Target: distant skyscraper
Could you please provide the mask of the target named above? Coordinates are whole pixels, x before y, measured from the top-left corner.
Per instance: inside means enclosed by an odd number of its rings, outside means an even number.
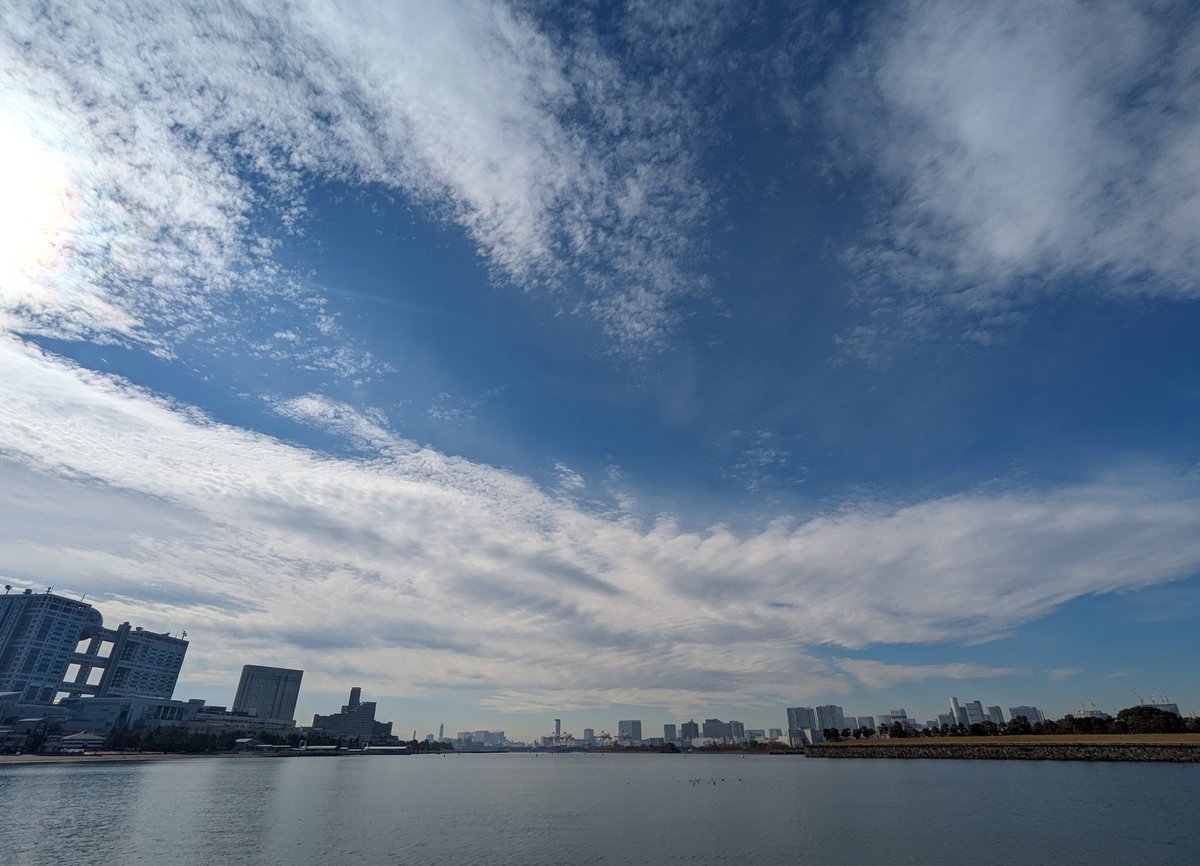
[[[439,723],[438,740],[439,742],[444,740],[444,723],[440,724]]]
[[[988,720],[1000,726],[1004,725],[1004,719],[1001,707],[993,705],[994,706],[988,706],[986,711]]]
[[[839,731],[845,727],[843,711],[840,706],[832,705],[824,705],[814,708],[817,723],[816,728],[822,731],[832,728],[838,729]]]
[[[595,740],[594,728],[583,728],[583,743],[586,745],[592,745]]]
[[[731,725],[716,718],[711,718],[704,721],[702,727],[702,736],[707,739],[723,741],[731,739],[732,737]]]
[[[561,719],[556,718],[554,721],[555,738],[557,739],[561,738]]]
[[[963,707],[967,715],[968,725],[973,724],[981,724],[986,718],[983,707],[980,701],[977,700],[966,703]]]
[[[957,697],[952,697],[949,699],[950,703],[951,716],[955,719],[954,724],[966,726],[968,724],[966,712],[960,706]]]
[[[729,723],[730,737],[734,743],[746,741],[746,733],[744,725],[741,721],[731,720]]]
[[[132,627],[126,622],[114,629],[104,628],[101,613],[86,603],[50,593],[26,593],[0,596],[0,691],[18,692],[22,703],[49,704],[60,696],[120,697],[134,695],[170,699],[188,646],[187,640]]]
[[[1017,706],[1009,708],[1010,719],[1015,719],[1019,716],[1024,716],[1032,725],[1044,721],[1044,716],[1040,709],[1030,706]]]
[[[869,730],[875,730],[876,726],[875,721],[873,716],[861,716],[856,718],[857,727],[861,728],[865,728]]]
[[[700,737],[700,733],[699,724],[692,720],[681,724],[680,729],[680,739],[684,741],[689,741]]]
[[[361,743],[377,743],[392,740],[392,722],[379,722],[375,720],[376,702],[361,702],[361,688],[355,686],[351,691],[348,704],[341,707],[340,713],[323,716],[315,714],[312,727],[342,738],[356,738]]]
[[[640,744],[642,739],[641,720],[620,720],[618,723],[618,737],[621,742],[628,744]]]
[[[811,707],[796,707],[786,709],[788,726],[788,730],[797,732],[807,729],[815,729],[817,726],[816,715],[814,711]]]
[[[673,741],[677,739],[677,726],[674,724],[664,724],[664,740],[669,741]]]
[[[244,665],[233,705],[233,712],[250,712],[259,718],[290,721],[295,720],[295,710],[303,674],[303,670],[287,669],[254,665]],[[355,691],[361,691],[356,689],[351,692],[351,703],[357,703]]]

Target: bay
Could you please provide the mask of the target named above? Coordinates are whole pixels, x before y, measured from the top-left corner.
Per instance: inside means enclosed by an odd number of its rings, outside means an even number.
[[[903,863],[1192,863],[1200,850],[1200,828],[1192,811],[1200,796],[1200,768],[1194,765],[938,760],[821,760],[787,756],[512,754],[405,757],[269,758],[244,757],[125,763],[0,766],[0,864],[386,864],[790,863],[812,864]]]

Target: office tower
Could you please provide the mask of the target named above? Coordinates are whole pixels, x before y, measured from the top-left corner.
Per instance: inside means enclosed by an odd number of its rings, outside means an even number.
[[[126,622],[114,629],[104,628],[101,613],[89,604],[49,593],[35,594],[28,590],[21,594],[0,596],[0,690],[20,693],[22,703],[51,704],[59,696],[141,696],[170,699],[188,646],[187,640],[132,627]]]
[[[440,742],[444,740],[444,723],[440,724],[439,723],[438,741]]]
[[[876,727],[875,721],[873,716],[860,716],[855,719],[858,728],[865,728],[873,731]]]
[[[1038,708],[1030,706],[1017,706],[1009,708],[1010,719],[1014,720],[1019,716],[1024,716],[1030,724],[1035,724],[1044,721],[1044,716]]]
[[[787,714],[788,730],[797,732],[807,729],[815,729],[817,725],[815,711],[810,707],[796,707],[786,709]]]
[[[554,719],[555,739],[561,738],[561,719]]]
[[[743,722],[732,720],[727,724],[729,725],[730,737],[733,742],[744,742],[746,739],[746,732]]]
[[[664,740],[669,741],[673,741],[677,739],[677,726],[674,724],[664,724]]]
[[[987,716],[989,721],[1001,726],[1004,724],[1004,719],[1002,710],[1000,706],[987,706]]]
[[[303,670],[287,669],[254,665],[244,665],[233,705],[233,712],[248,712],[261,719],[294,721],[296,704],[303,674]],[[356,701],[355,691],[361,691],[357,689],[351,692],[351,699]]]
[[[782,739],[783,733],[783,729],[773,728],[769,728],[767,731],[767,737],[773,741]]]
[[[379,722],[375,720],[376,702],[361,702],[361,688],[355,686],[351,691],[348,704],[341,707],[341,711],[336,714],[324,715],[314,715],[312,727],[341,738],[355,738],[364,743],[373,743],[389,741],[392,736],[392,722]]]
[[[594,728],[583,728],[583,743],[586,745],[592,745],[595,740]]]
[[[680,739],[686,742],[689,742],[694,739],[699,738],[700,734],[699,724],[692,720],[688,722],[682,723],[680,727]]]
[[[621,742],[628,744],[640,744],[642,739],[641,720],[620,720],[618,723],[618,737]]]
[[[840,730],[845,727],[843,711],[840,706],[832,705],[825,705],[814,708],[816,719],[816,729],[822,731],[833,728]]]
[[[704,720],[702,727],[702,736],[706,739],[718,740],[722,742],[732,739],[731,723],[727,723],[715,718]]]
[[[939,727],[946,726],[954,726],[956,722],[952,714],[947,713],[945,714],[939,714],[937,720]]]
[[[950,697],[950,706],[951,714],[954,719],[954,724],[966,726],[968,724],[966,712],[960,706],[957,697]]]
[[[981,724],[986,718],[983,707],[980,701],[977,700],[966,703],[963,708],[967,715],[968,725],[973,724]]]

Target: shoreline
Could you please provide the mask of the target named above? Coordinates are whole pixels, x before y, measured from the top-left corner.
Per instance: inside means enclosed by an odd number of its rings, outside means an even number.
[[[1148,735],[1040,736],[889,739],[871,742],[857,741],[828,742],[805,747],[806,757],[821,758],[998,760],[1200,763],[1200,734]]]

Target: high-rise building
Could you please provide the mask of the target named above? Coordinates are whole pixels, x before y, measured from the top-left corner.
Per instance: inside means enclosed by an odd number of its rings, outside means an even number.
[[[966,703],[963,708],[967,715],[968,725],[975,724],[981,724],[986,718],[983,707],[980,701],[977,700]]]
[[[746,731],[743,722],[734,720],[729,721],[730,737],[734,743],[746,741]]]
[[[555,739],[561,739],[561,719],[556,718],[554,721]]]
[[[636,745],[641,743],[642,737],[641,720],[620,720],[618,723],[618,738],[620,742],[626,745]]]
[[[114,629],[104,628],[101,613],[89,604],[53,594],[28,591],[20,594],[0,596],[0,691],[18,691],[24,704],[50,704],[60,697],[103,697],[140,696],[170,699],[189,643],[184,639],[132,627],[126,622]]]
[[[1004,719],[1001,707],[993,705],[994,706],[988,706],[986,711],[988,720],[999,726],[1004,725]]]
[[[959,704],[957,697],[950,697],[949,701],[950,705],[950,714],[954,720],[953,724],[966,726],[968,723],[966,713]]]
[[[817,727],[815,711],[810,707],[796,707],[786,709],[788,728],[789,732],[797,732],[807,729],[814,729]]]
[[[261,719],[295,721],[295,710],[303,674],[302,670],[288,669],[255,665],[244,665],[234,701],[233,711],[250,713]]]
[[[356,738],[362,743],[378,743],[392,740],[392,722],[379,722],[375,720],[376,702],[361,702],[361,688],[355,687],[351,689],[348,705],[341,706],[341,711],[336,714],[324,715],[314,715],[312,727],[341,738]]]
[[[1035,724],[1044,721],[1044,716],[1041,710],[1035,707],[1029,706],[1018,706],[1009,708],[1010,719],[1014,720],[1019,716],[1024,716],[1030,724]]]
[[[673,741],[677,739],[677,728],[676,724],[664,724],[664,740],[669,741]]]
[[[680,724],[680,739],[687,742],[700,737],[700,725],[693,720]]]
[[[595,734],[593,728],[583,728],[583,743],[586,745],[592,745],[595,741]]]
[[[876,727],[874,716],[860,716],[855,719],[858,728],[865,728],[869,730],[874,731]]]
[[[702,736],[706,739],[718,740],[722,742],[732,739],[731,724],[714,718],[704,720],[702,727]]]
[[[841,731],[845,726],[845,722],[842,707],[834,705],[824,705],[813,708],[816,718],[816,728],[822,732],[828,729],[835,728]]]

